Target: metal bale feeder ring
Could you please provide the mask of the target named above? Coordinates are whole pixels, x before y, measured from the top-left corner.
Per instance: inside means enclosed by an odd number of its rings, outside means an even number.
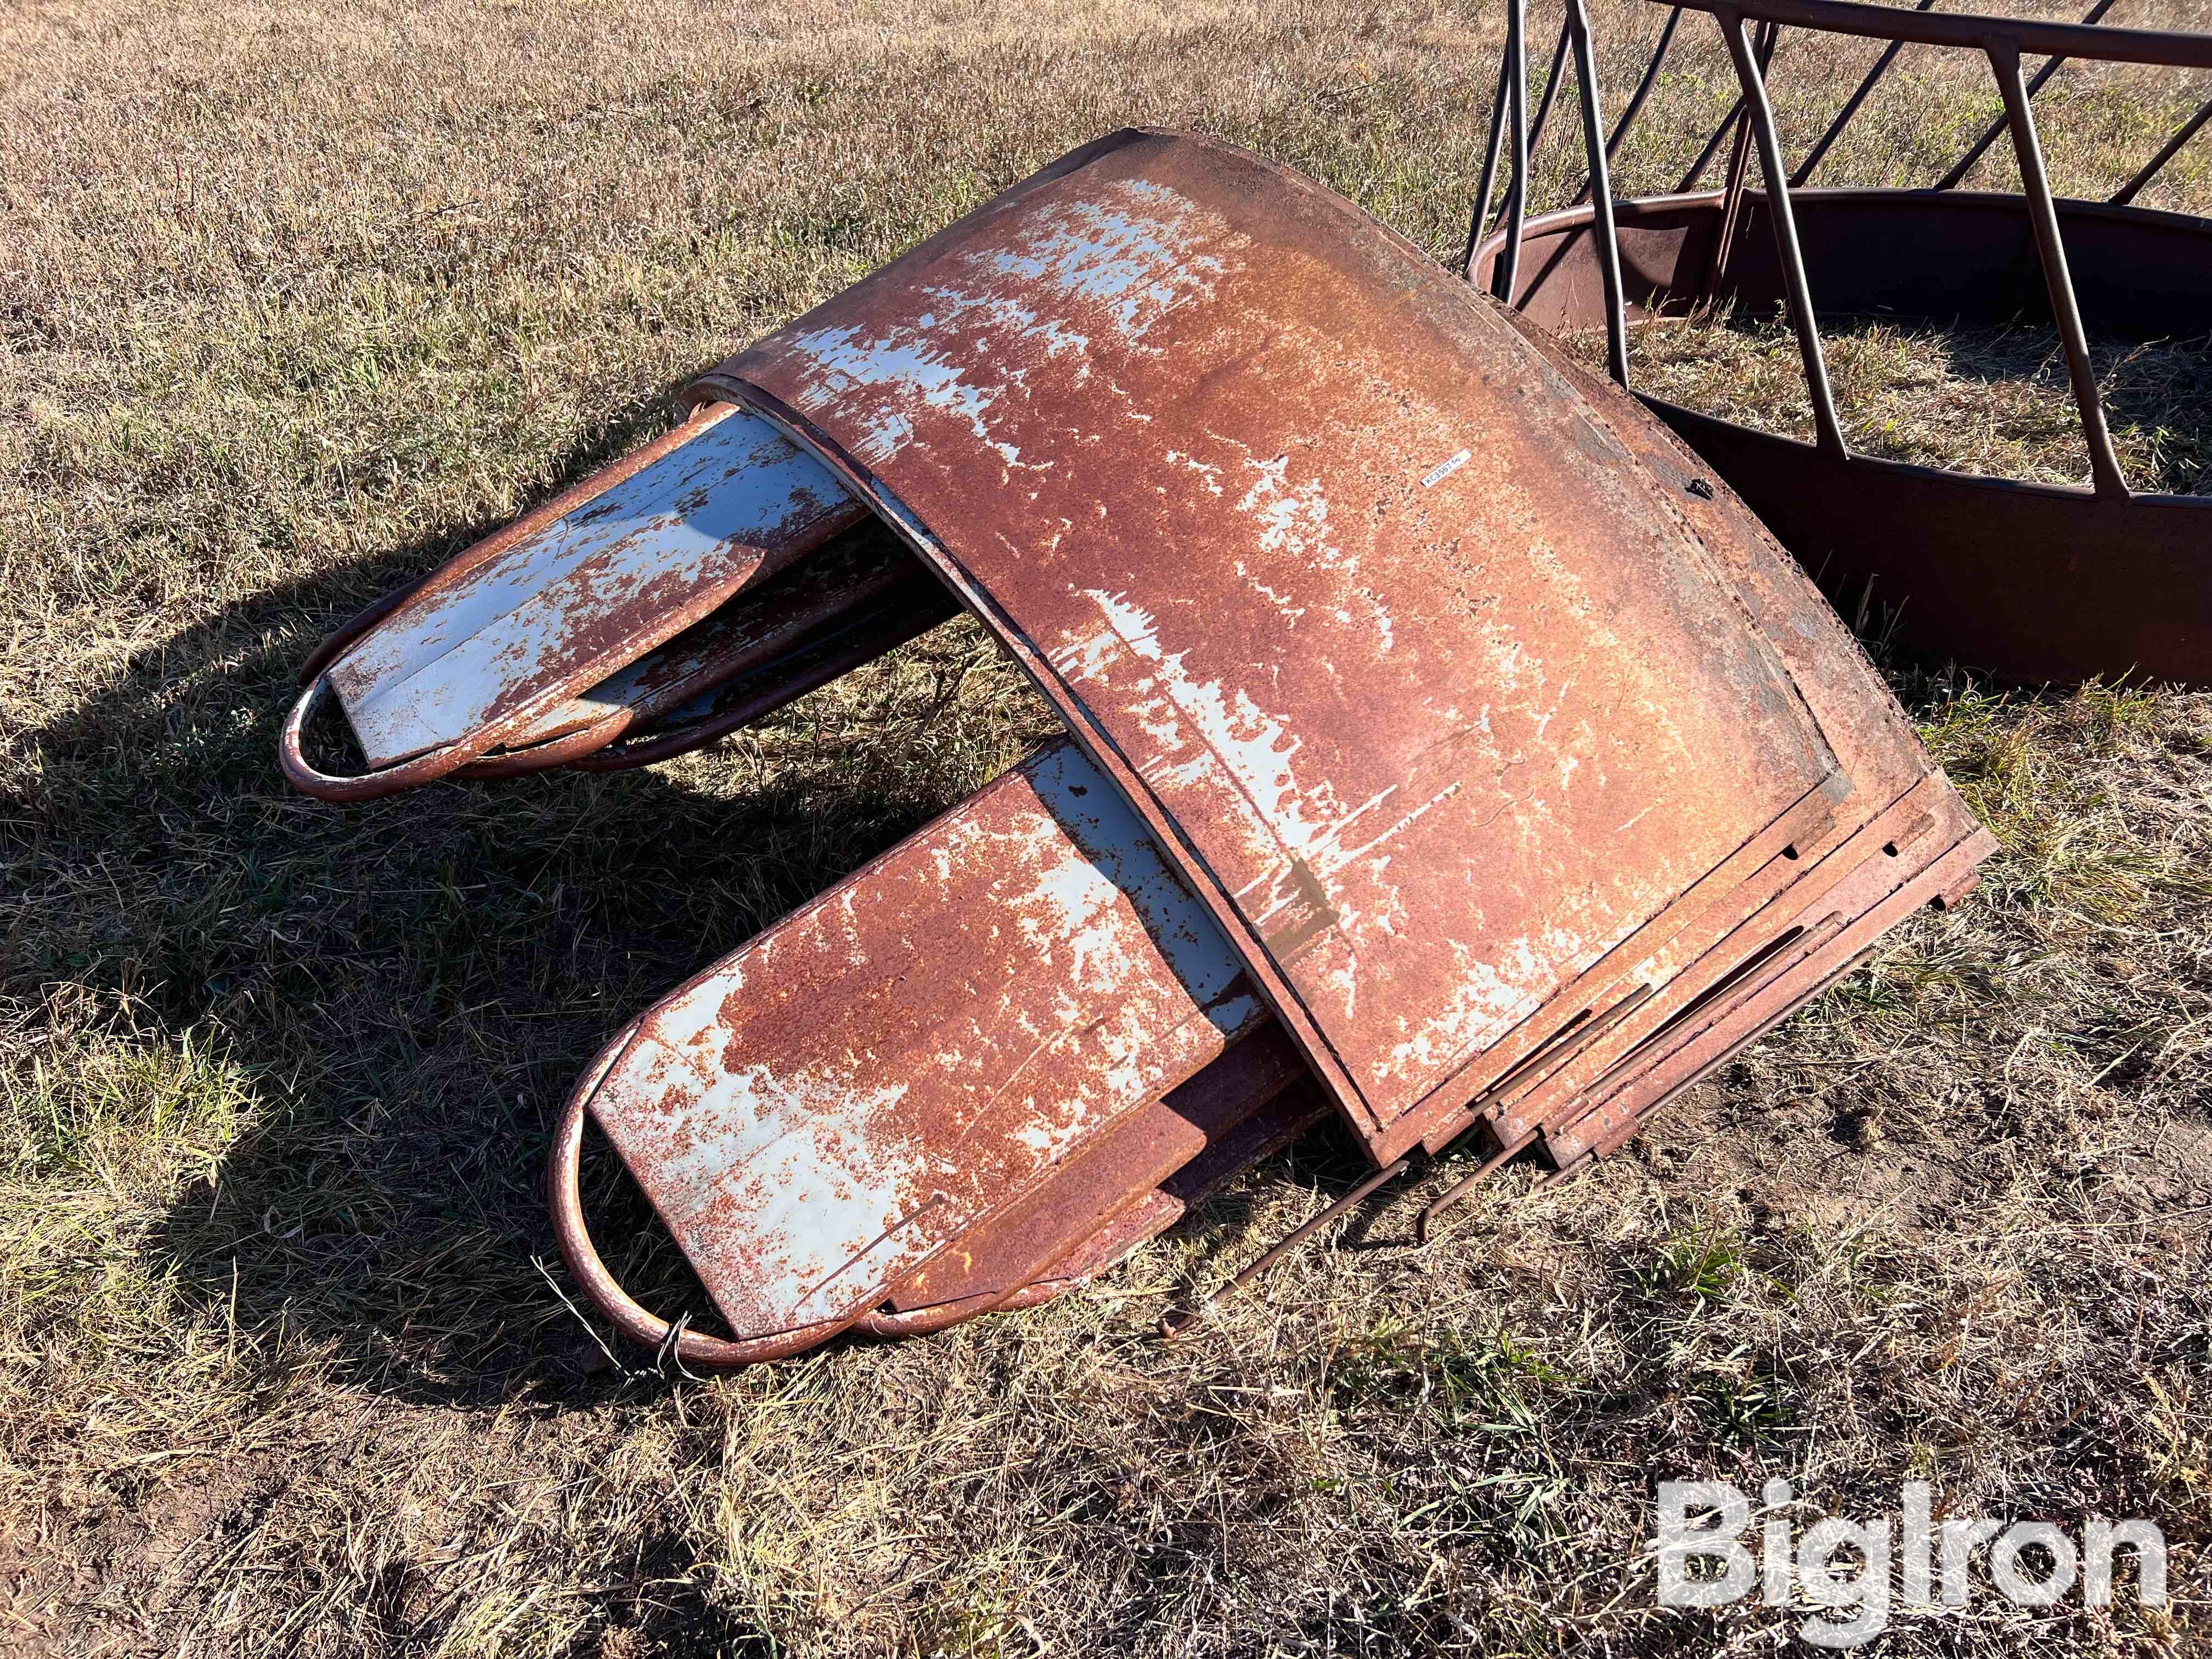
[[[2083,23],[2045,22],[1825,0],[1686,0],[1671,7],[1639,86],[1603,144],[1595,100],[1584,93],[1585,202],[1533,218],[1526,216],[1528,157],[1546,112],[1524,119],[1527,52],[1521,0],[1516,0],[1485,177],[1463,264],[1471,279],[1551,331],[1605,326],[1613,378],[1627,386],[1626,330],[1731,301],[1757,315],[1786,306],[1807,380],[1814,441],[1781,437],[1646,394],[1641,400],[1711,465],[1825,586],[1897,606],[1898,637],[1923,653],[2028,683],[2126,676],[2212,686],[2212,495],[2160,495],[2131,486],[2116,454],[2088,349],[2089,332],[2132,343],[2201,337],[2212,317],[2212,218],[2136,206],[2137,195],[2212,119],[2211,97],[2107,201],[2055,198],[2033,119],[2033,96],[2069,61],[2212,70],[2212,36],[2100,26],[2114,0],[2100,0]],[[2055,325],[2093,476],[2087,488],[2017,481],[1878,459],[1850,449],[1838,416],[1818,325],[1822,314],[1974,326],[2039,316]],[[1929,189],[1816,188],[1808,181],[1906,46],[1974,52],[1988,62],[2006,112]],[[1686,11],[1710,15],[1726,40],[1741,93],[1673,193],[1615,201],[1607,171],[1657,79]],[[1890,43],[1793,172],[1783,155],[1765,79],[1782,27]],[[2019,193],[1960,191],[1958,185],[2000,137],[2008,143],[2024,185]],[[1570,0],[1570,30],[1555,58],[1544,104],[1557,92],[1571,40],[1582,87],[1592,85],[1580,0]],[[1503,153],[1508,185],[1494,220],[1487,210]],[[1698,187],[1725,149],[1723,187]],[[2023,78],[2023,58],[2048,55],[2033,78]]]

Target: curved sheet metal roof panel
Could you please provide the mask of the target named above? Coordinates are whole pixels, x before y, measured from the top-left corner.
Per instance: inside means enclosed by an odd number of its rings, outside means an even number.
[[[1263,160],[1186,134],[1126,131],[1079,150],[717,369],[696,394],[744,400],[823,456],[910,538],[1054,699],[1081,741],[1163,839],[1354,1125],[1374,1143],[1416,1138],[1402,1121],[1462,1103],[1455,1079],[1566,986],[1662,918],[1684,893],[1820,795],[1840,799],[1854,787],[1787,668],[1670,492],[1600,407],[1483,298],[1346,202]]]

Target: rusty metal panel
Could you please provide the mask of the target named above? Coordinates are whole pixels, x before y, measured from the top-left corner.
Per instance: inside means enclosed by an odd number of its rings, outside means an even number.
[[[931,580],[902,544],[873,522],[857,527],[765,581],[751,584],[702,619],[599,682],[513,729],[492,754],[460,769],[465,776],[503,775],[596,751],[617,738],[682,709],[749,673],[776,666],[825,632],[835,629],[903,585]]]
[[[1893,858],[1875,851],[1884,830],[1873,830],[1869,842],[1829,860],[1818,878],[1791,888],[1685,969],[1631,1019],[1498,1109],[1493,1127],[1503,1140],[1540,1129],[1550,1138],[1662,1058],[1719,1002],[1739,997],[1827,942],[1828,934],[1855,925],[1862,915],[1917,879],[1930,863],[1972,839],[1977,827],[1963,811],[1938,821],[1907,809],[1899,817],[1912,817],[1909,827],[1895,832],[1905,843]]]
[[[1897,881],[1923,866],[1927,858],[1973,830],[1973,821],[1942,780],[1933,778],[1908,793],[1847,839],[1806,848],[1798,860],[1776,860],[1776,873],[1789,872],[1789,880],[1746,884],[1729,905],[1725,928],[1710,941],[1681,941],[1647,967],[1642,982],[1652,994],[1571,1052],[1550,1053],[1478,1105],[1502,1144],[1513,1142],[1582,1108],[1588,1091],[1638,1052],[1648,1054],[1655,1036],[1735,968],[1804,926],[1803,913],[1870,866],[1892,866]],[[1940,814],[1947,838],[1935,842]]]
[[[1527,343],[1551,369],[1601,409],[1638,470],[1652,479],[1683,518],[1748,618],[1784,665],[1854,787],[1838,804],[1838,829],[1848,830],[1937,769],[1888,686],[1836,611],[1763,523],[1683,440],[1647,414],[1640,401],[1577,361],[1541,330],[1525,329]]]
[[[1815,791],[1850,792],[1818,722],[1687,524],[1609,420],[1494,309],[1349,204],[1261,160],[1183,135],[1127,131],[1080,150],[718,370],[700,390],[763,409],[825,456],[933,562],[1047,689],[1100,764],[1168,844],[1358,1129],[1381,1146],[1407,1115],[1456,1106],[1477,1059]]]
[[[1298,1078],[1220,1132],[1188,1163],[1115,1213],[1063,1255],[1008,1296],[991,1290],[959,1303],[944,1303],[906,1315],[878,1316],[868,1326],[880,1334],[913,1334],[981,1313],[1032,1306],[1097,1277],[1122,1261],[1138,1247],[1167,1230],[1237,1176],[1316,1127],[1332,1111],[1329,1097],[1302,1067]],[[1204,1083],[1216,1068],[1211,1067],[1193,1083]],[[1285,1037],[1280,1049],[1296,1054]]]
[[[1209,1143],[1206,1149],[1039,1275],[1032,1285],[1061,1285],[1085,1281],[1113,1267],[1139,1245],[1167,1230],[1237,1176],[1314,1129],[1333,1111],[1328,1096],[1309,1075],[1304,1073]],[[999,1306],[1024,1305],[1018,1294]]]
[[[1884,933],[1932,900],[1956,902],[1974,884],[1976,868],[1996,849],[1993,836],[1978,827],[1958,840],[1939,842],[1941,852],[1900,882],[1877,859],[1855,871],[1851,887],[1803,913],[1790,949],[1759,964],[1759,971],[1681,1022],[1647,1052],[1595,1086],[1573,1121],[1546,1135],[1552,1157],[1561,1167],[1616,1149],[1665,1101],[1711,1072],[1857,963]]]
[[[1125,1117],[1025,1199],[957,1241],[893,1293],[892,1303],[899,1310],[977,1300],[990,1307],[1052,1268],[1213,1146],[1223,1144],[1282,1091],[1308,1076],[1297,1050],[1279,1027],[1269,1023],[1156,1102]]]
[[[1082,744],[1057,744],[661,1001],[603,1054],[564,1114],[549,1169],[557,1232],[586,1297],[629,1334],[711,1364],[777,1358],[850,1330],[908,1334],[1047,1297],[1109,1264],[1329,1109],[1342,1109],[1383,1170],[1343,1203],[1484,1122],[1504,1155],[1538,1139],[1563,1164],[1603,1155],[1662,1100],[1832,979],[1912,903],[1957,890],[1989,847],[1838,621],[1745,507],[1641,409],[1333,196],[1250,156],[1171,133],[1124,133],[1076,153],[701,383],[720,404],[466,553],[341,635],[280,746],[301,787],[347,799],[447,775],[641,764],[710,740],[969,604],[1054,698]],[[727,1340],[672,1328],[622,1292],[588,1243],[576,1181],[586,1112],[613,1139],[732,1328]],[[314,773],[299,744],[307,709],[334,686],[380,772],[349,780]]]
[[[959,612],[958,604],[935,577],[917,567],[879,593],[840,611],[788,652],[626,730],[614,742],[564,763],[579,770],[620,770],[647,765],[698,749],[729,732],[752,726],[796,699],[900,646]]]
[[[329,679],[373,769],[384,769],[432,750],[483,750],[489,734],[505,735],[698,620],[745,584],[763,578],[861,518],[861,509],[821,465],[755,415],[726,408],[701,418],[684,440],[556,520],[420,589],[336,657]]]
[[[651,1009],[592,1089],[588,1105],[681,1244],[740,1340],[856,1318],[971,1228],[1019,1199],[1122,1119],[1186,1079],[1265,1020],[1239,962],[1118,795],[1072,745],[1057,743]]]
[[[1015,1283],[1010,1270],[1013,1256],[1005,1247],[1018,1238],[1036,1239],[1030,1219],[1042,1212],[1060,1186],[1057,1178],[1001,1217],[963,1237],[944,1253],[947,1256],[973,1252],[984,1268],[972,1281],[982,1287],[958,1298],[871,1311],[848,1328],[879,1337],[906,1337],[928,1334],[983,1313],[1011,1311],[1039,1305],[1109,1271],[1145,1243],[1162,1233],[1231,1179],[1312,1129],[1332,1111],[1328,1098],[1304,1072],[1293,1045],[1279,1036],[1276,1048],[1298,1066],[1297,1079],[1231,1122],[1214,1125],[1218,1133],[1195,1158],[1149,1191],[1116,1194],[1111,1214],[1089,1218],[1094,1226],[1066,1252],[1024,1282]],[[1175,1093],[1207,1085],[1251,1040]],[[1250,1086],[1254,1077],[1243,1073],[1235,1079],[1239,1089]],[[1069,1219],[1079,1224],[1085,1218],[1069,1211]]]

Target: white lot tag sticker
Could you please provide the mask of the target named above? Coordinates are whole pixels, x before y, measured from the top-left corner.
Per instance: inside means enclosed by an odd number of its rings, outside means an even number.
[[[1422,488],[1431,488],[1465,465],[1472,457],[1469,450],[1463,448],[1432,469],[1422,480]]]

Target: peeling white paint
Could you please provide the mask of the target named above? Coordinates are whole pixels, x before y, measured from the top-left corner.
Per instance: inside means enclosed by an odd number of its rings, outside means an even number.
[[[814,503],[830,507],[847,499],[836,478],[757,416],[732,410],[639,472],[371,629],[332,665],[331,684],[372,767],[462,740],[538,685],[553,685],[586,661],[587,636],[628,608],[650,646],[655,623],[703,590],[726,591],[761,566],[762,549]]]

